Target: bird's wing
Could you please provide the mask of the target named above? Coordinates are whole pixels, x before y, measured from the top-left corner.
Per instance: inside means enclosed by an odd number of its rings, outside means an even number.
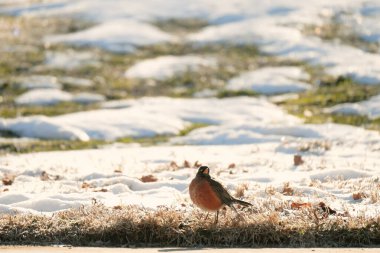
[[[228,205],[229,207],[234,201],[234,199],[222,185],[218,182],[210,178],[209,181],[212,187],[215,191],[215,192],[224,204]]]

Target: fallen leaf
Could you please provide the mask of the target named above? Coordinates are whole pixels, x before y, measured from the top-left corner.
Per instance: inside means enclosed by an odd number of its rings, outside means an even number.
[[[113,209],[116,210],[121,210],[122,208],[122,206],[118,205],[116,206],[114,206]]]
[[[16,175],[10,174],[5,174],[3,178],[2,177],[2,181],[3,185],[12,185],[16,177]]]
[[[47,181],[51,178],[49,178],[49,174],[45,171],[42,171],[41,176],[40,174],[40,179],[43,181]]]
[[[4,188],[3,191],[4,192],[6,192],[10,190],[8,188]]]
[[[301,155],[294,155],[294,159],[292,160],[294,160],[294,164],[295,166],[302,165],[304,162]]]
[[[234,163],[232,163],[228,165],[228,169],[232,169],[236,167],[236,164]]]
[[[197,161],[195,162],[193,167],[198,168],[203,165]]]
[[[114,173],[122,173],[123,171],[124,170],[120,167],[116,169],[115,168]]]
[[[58,175],[50,175],[45,171],[43,171],[40,176],[40,179],[43,181],[53,180],[56,181],[62,179],[62,177]]]
[[[191,166],[190,162],[186,160],[184,160],[183,167],[186,168],[190,168]]]
[[[337,213],[336,211],[332,209],[323,202],[321,202],[320,201],[319,206],[324,213],[329,214],[335,215]]]
[[[285,183],[283,189],[282,194],[287,196],[291,196],[295,193],[294,192],[293,188],[291,188],[289,182],[287,183]]]
[[[81,186],[81,188],[86,189],[86,188],[90,188],[91,186],[89,183],[85,182],[83,182]]]
[[[171,161],[169,166],[173,169],[176,170],[180,167],[178,165],[175,161]]]
[[[353,193],[353,199],[356,200],[360,200],[367,197],[365,193],[359,192],[357,193]]]
[[[102,189],[94,190],[94,192],[108,192],[108,190],[104,188],[100,188]]]
[[[307,208],[311,208],[312,204],[311,206],[311,203],[305,202],[307,203],[301,203],[293,202],[291,205],[291,209],[296,209]]]
[[[157,178],[155,176],[151,175],[145,175],[147,176],[143,176],[140,178],[140,182],[141,181],[145,183],[150,182],[156,182],[157,180]]]

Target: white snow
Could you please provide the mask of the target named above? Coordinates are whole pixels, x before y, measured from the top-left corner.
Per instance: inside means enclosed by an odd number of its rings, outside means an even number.
[[[21,105],[41,105],[39,106],[48,105],[52,105],[60,103],[60,102],[69,101],[72,99],[72,95],[70,93],[56,89],[35,89],[26,92],[19,96],[15,99],[16,104]]]
[[[298,122],[300,121],[294,117],[286,114],[283,110],[261,98],[240,98],[218,99],[214,98],[204,99],[175,99],[162,97],[152,98],[151,97],[133,100],[127,100],[107,102],[103,105],[105,109],[73,113],[49,118],[49,128],[52,121],[59,127],[63,126],[76,129],[87,134],[92,139],[100,139],[113,140],[118,138],[127,136],[138,137],[146,137],[158,135],[175,135],[191,123],[200,123],[220,125],[224,125],[232,123],[241,124],[247,122],[251,122],[263,124],[277,124],[286,125]],[[25,122],[25,120],[31,122],[31,126],[23,125],[23,126],[39,133],[37,138],[54,138],[49,135],[49,137],[44,137],[44,132],[34,128],[36,119],[33,117],[24,117],[19,119],[4,119],[4,130],[14,131],[13,127],[18,126],[17,122]],[[39,119],[37,124],[44,124]],[[55,138],[62,138],[64,136],[60,135]],[[7,123],[12,121],[12,125]],[[18,129],[17,133],[22,136],[19,132]],[[222,109],[223,113],[219,113]]]
[[[87,0],[69,1],[62,0],[52,3],[38,3],[24,6],[8,7],[1,8],[0,12],[12,15],[41,16],[69,16],[89,20],[97,23],[89,29],[69,34],[55,35],[46,38],[46,43],[67,43],[77,45],[86,45],[99,47],[116,52],[132,52],[136,47],[159,43],[180,41],[181,39],[160,30],[149,23],[158,20],[174,18],[198,18],[206,20],[211,24],[200,31],[189,35],[185,40],[196,43],[230,43],[239,44],[243,43],[256,44],[263,52],[293,60],[307,61],[312,64],[325,66],[328,74],[348,76],[361,83],[368,84],[380,84],[380,56],[351,46],[344,45],[338,41],[323,41],[319,38],[311,37],[301,33],[301,29],[304,25],[315,24],[320,25],[328,21],[336,15],[341,16],[343,12],[348,15],[352,12],[352,19],[356,21],[353,26],[355,31],[364,38],[370,41],[378,41],[378,26],[380,17],[377,10],[379,9],[377,1],[360,0],[356,1],[339,0],[335,1],[323,0],[302,2],[295,0],[277,0],[268,2],[243,0],[221,1],[217,4],[211,0],[196,0],[189,4],[183,4],[173,0],[165,1],[142,0],[137,2],[113,0],[104,2],[100,0]]]
[[[49,88],[54,89],[60,89],[62,85],[60,84],[55,76],[34,75],[32,76],[28,76],[19,78],[16,80],[18,84],[21,88],[30,89],[45,89]]]
[[[55,89],[35,89],[26,92],[22,94],[15,99],[15,103],[18,105],[35,106],[48,106],[57,104],[63,102],[73,102],[81,104],[86,104],[97,103],[105,101],[105,97],[101,94],[91,93],[84,92],[73,95],[70,93],[61,90]]]
[[[74,128],[70,126],[60,124],[55,122],[49,118],[45,116],[32,116],[30,117],[24,117],[12,119],[1,119],[0,124],[0,130],[10,130],[19,136],[25,137],[47,139],[56,139],[79,140],[86,141],[90,139],[87,134],[83,131],[77,128]]]
[[[108,145],[99,150],[92,150],[5,155],[0,158],[0,174],[12,173],[17,177],[11,186],[0,185],[0,213],[20,212],[49,213],[89,204],[95,199],[109,206],[135,204],[154,208],[161,205],[192,208],[187,187],[197,171],[193,168],[170,168],[171,161],[181,165],[185,159],[193,164],[196,160],[211,167],[211,174],[233,192],[240,183],[247,183],[246,200],[258,204],[269,199],[282,202],[302,200],[313,203],[324,202],[340,212],[347,211],[351,216],[378,217],[380,210],[380,201],[370,197],[355,201],[351,195],[357,191],[379,198],[380,133],[361,128],[335,124],[305,124],[299,119],[288,114],[264,98],[250,98],[246,97],[222,99],[211,98],[181,99],[159,97],[103,102],[102,109],[68,114],[54,117],[32,116],[10,119],[0,118],[0,131],[10,131],[22,137],[50,139],[83,140],[97,139],[114,140],[123,136],[142,137],[160,135],[172,136],[166,144],[150,147],[135,145]],[[120,53],[132,52],[137,47],[167,42],[255,44],[262,52],[287,60],[324,66],[327,74],[348,76],[361,83],[375,85],[380,83],[380,56],[349,45],[344,45],[339,40],[327,41],[305,35],[301,31],[305,24],[320,25],[338,14],[352,15],[352,25],[359,36],[369,41],[378,41],[379,1],[313,0],[309,1],[289,0],[259,1],[243,0],[214,1],[210,0],[195,0],[188,4],[174,0],[142,0],[138,1],[102,0],[58,0],[53,2],[33,2],[19,1],[17,6],[1,6],[0,13],[39,17],[54,16],[82,18],[95,23],[93,27],[73,33],[45,37],[46,44],[65,43],[81,46],[93,46]],[[299,68],[291,67],[262,68],[231,80],[228,87],[232,89],[254,89],[266,94],[298,91],[309,87],[305,81],[309,78]],[[126,71],[126,77],[166,79],[189,69],[215,66],[212,59],[188,56],[165,56],[140,62]],[[195,18],[208,20],[208,26],[182,39],[154,27],[154,21],[175,18]],[[21,86],[28,89],[55,88],[43,97],[40,90],[32,90],[17,99],[39,102],[51,98],[51,92],[59,92],[61,86],[55,77],[29,77]],[[92,64],[89,56],[82,52],[77,55],[63,52],[47,54],[46,65],[56,68],[79,68],[84,64]],[[327,108],[328,112],[357,113],[373,118],[379,117],[378,96],[367,101]],[[175,136],[193,123],[204,123],[209,125],[192,131],[185,136]],[[74,79],[59,79],[64,83],[89,87],[93,82]],[[80,93],[76,98],[82,101],[103,101],[102,97]],[[295,196],[283,196],[280,191],[286,182],[295,189]],[[58,180],[41,181],[40,176],[44,170],[51,175],[59,175]],[[143,183],[138,178],[151,174],[158,178],[157,182]],[[296,153],[301,153],[304,164],[295,167],[293,158]],[[201,97],[216,95],[206,90],[195,95]],[[273,195],[268,195],[267,187],[273,187],[277,192]],[[83,182],[89,183],[90,187],[82,187]],[[76,95],[67,94],[71,101]],[[36,100],[32,92],[40,96]],[[236,168],[228,168],[233,162]],[[1,3],[11,4],[8,0]]]
[[[380,95],[378,95],[373,97],[368,100],[355,103],[347,103],[339,104],[329,108],[326,108],[324,111],[327,113],[341,114],[352,115],[361,115],[366,116],[371,119],[376,119],[380,117]]]
[[[343,143],[334,143],[329,151],[324,152],[323,155],[309,153],[304,156],[305,164],[297,167],[293,166],[293,153],[277,152],[278,147],[291,144],[278,142],[274,143],[257,143],[252,145],[214,146],[184,146],[130,147],[126,148],[62,152],[52,152],[22,155],[9,155],[0,159],[0,172],[5,173],[11,172],[17,175],[12,186],[0,186],[8,188],[8,192],[1,192],[0,205],[7,213],[13,210],[48,213],[89,204],[93,198],[109,206],[134,204],[154,208],[161,205],[178,207],[182,204],[189,208],[191,203],[188,194],[188,186],[197,171],[193,168],[180,168],[173,171],[169,164],[173,161],[181,165],[185,159],[192,163],[197,161],[210,166],[212,176],[220,180],[232,193],[240,183],[248,183],[245,200],[257,203],[270,197],[282,201],[299,201],[302,195],[310,202],[317,204],[322,201],[340,211],[347,211],[352,215],[362,212],[367,216],[374,216],[379,210],[379,203],[371,203],[370,198],[359,201],[352,201],[352,192],[361,191],[369,193],[378,180],[380,174],[377,168],[380,164],[378,153],[371,144],[347,146]],[[269,195],[266,191],[267,187],[272,186],[280,192],[286,181],[298,192],[295,196]],[[42,170],[51,175],[61,175],[59,180],[40,181]],[[138,178],[152,173],[159,181],[151,183],[142,183]],[[90,187],[82,189],[82,182],[88,183]],[[230,163],[235,163],[236,167],[232,169],[227,168]],[[114,172],[115,169],[122,169],[121,173]],[[105,188],[104,192],[96,191]]]
[[[311,88],[310,84],[298,80],[307,80],[310,76],[299,67],[265,67],[252,71],[240,74],[240,75],[231,79],[226,87],[229,90],[252,90],[259,93],[268,95],[273,94],[296,92],[300,92]]]
[[[87,66],[100,66],[100,62],[97,60],[97,56],[95,54],[88,52],[79,52],[71,50],[67,50],[62,52],[47,51],[45,54],[45,65],[49,68],[56,69],[60,69],[71,70],[76,69]]]
[[[93,46],[100,47],[107,50],[120,53],[133,51],[136,47],[149,45],[159,43],[174,41],[175,39],[173,36],[162,31],[152,25],[146,23],[138,22],[126,19],[121,19],[119,20],[114,20],[97,25],[86,30],[80,31],[75,33],[59,35],[53,35],[46,38],[45,41],[47,44],[66,43],[79,46]]]
[[[347,76],[352,78],[360,83],[367,84],[376,84],[380,83],[380,58],[379,54],[372,54],[353,47],[334,43],[325,42],[318,38],[305,36],[296,28],[280,25],[273,19],[267,17],[260,19],[251,19],[238,22],[206,27],[201,31],[189,36],[190,41],[201,43],[218,43],[257,44],[263,52],[289,59],[296,60],[305,61],[315,65],[320,65],[325,66],[328,73],[334,76]]]
[[[62,83],[70,86],[79,87],[90,87],[94,85],[93,81],[88,79],[79,78],[67,76],[63,77],[61,77],[60,80]]]
[[[89,93],[81,92],[83,93],[78,93],[73,96],[72,101],[78,103],[82,104],[86,104],[97,103],[102,102],[106,100],[104,95],[93,93]]]
[[[160,80],[164,80],[170,78],[187,71],[195,71],[201,68],[206,67],[215,67],[217,62],[213,59],[201,56],[192,55],[180,56],[175,56],[169,55],[167,56],[161,56],[153,59],[149,59],[141,61],[132,66],[124,73],[127,78],[150,78]]]

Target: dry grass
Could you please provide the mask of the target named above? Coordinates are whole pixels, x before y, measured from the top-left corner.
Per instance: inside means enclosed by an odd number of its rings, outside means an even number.
[[[331,215],[327,218],[317,218],[324,216],[316,213],[319,210],[310,208],[295,210],[285,208],[280,212],[278,208],[271,210],[260,210],[268,205],[263,205],[258,209],[250,209],[240,210],[242,220],[229,210],[222,214],[217,225],[213,225],[213,219],[204,220],[205,214],[199,210],[189,211],[179,210],[163,207],[156,210],[146,209],[134,206],[116,206],[112,209],[96,203],[93,206],[70,210],[57,213],[52,217],[28,214],[3,214],[0,218],[0,238],[2,244],[36,244],[40,245],[59,244],[64,244],[88,246],[126,246],[130,247],[149,246],[203,246],[211,247],[215,246],[224,247],[288,247],[300,246],[304,247],[327,246],[371,246],[380,244],[380,219],[370,219],[336,216]]]

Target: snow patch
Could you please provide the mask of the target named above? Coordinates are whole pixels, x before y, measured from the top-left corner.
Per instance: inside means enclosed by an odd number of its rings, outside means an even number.
[[[28,91],[19,96],[15,99],[16,104],[21,105],[27,105],[31,106],[34,105],[45,106],[58,104],[58,103],[72,100],[72,96],[70,93],[56,89],[33,89],[35,90]]]
[[[159,80],[164,80],[170,78],[187,71],[195,71],[202,67],[216,67],[216,61],[212,59],[201,56],[190,55],[184,56],[161,56],[153,59],[149,59],[141,61],[131,67],[124,73],[127,78],[151,78]]]
[[[17,81],[18,85],[22,88],[27,89],[45,89],[49,88],[54,89],[61,89],[62,84],[60,84],[55,76],[33,75],[35,76],[30,76],[19,78]]]
[[[12,132],[19,136],[25,137],[47,139],[59,139],[76,140],[89,141],[89,136],[83,130],[70,126],[55,122],[54,120],[48,117],[44,116],[32,116],[30,117],[26,117],[11,119],[2,119],[0,122],[0,130],[7,130]]]
[[[119,19],[106,22],[85,30],[69,34],[55,35],[50,36],[45,39],[45,43],[51,44],[64,43],[79,46],[93,46],[102,48],[114,52],[121,53],[132,52],[137,46],[145,46],[158,43],[170,42],[176,40],[173,36],[168,34],[149,24],[126,19]]]
[[[274,94],[295,92],[299,92],[304,91],[311,88],[310,84],[303,82],[298,80],[305,80],[309,78],[308,74],[298,67],[266,67],[259,69],[244,73],[232,79],[228,82],[227,89],[236,91],[241,90],[252,90],[259,93],[269,95]]]
[[[366,116],[371,119],[376,119],[380,117],[380,95],[378,95],[373,97],[368,100],[355,103],[347,103],[339,104],[329,108],[327,108],[323,111],[326,113],[340,114],[351,115],[359,115]]]

